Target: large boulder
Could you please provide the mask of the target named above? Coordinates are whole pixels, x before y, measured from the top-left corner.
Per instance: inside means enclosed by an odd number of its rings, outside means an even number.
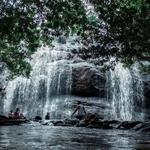
[[[105,95],[105,85],[106,79],[104,74],[103,74],[97,69],[91,66],[84,66],[80,65],[82,66],[75,66],[73,67],[72,76],[72,94],[80,96],[99,96],[104,97]]]

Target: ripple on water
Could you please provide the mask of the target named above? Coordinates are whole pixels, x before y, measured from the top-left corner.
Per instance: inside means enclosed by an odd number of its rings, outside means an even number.
[[[105,130],[84,128],[66,127],[60,127],[44,126],[36,125],[38,126],[26,125],[24,126],[16,126],[0,127],[0,150],[52,150],[87,150],[133,150],[145,148],[144,150],[149,150],[150,148],[150,135],[148,134],[142,134],[135,132],[131,131],[115,130]]]

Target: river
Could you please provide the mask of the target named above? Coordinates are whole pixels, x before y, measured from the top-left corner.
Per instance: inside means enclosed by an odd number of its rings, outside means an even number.
[[[37,125],[25,124],[27,125],[15,126],[6,126],[0,127],[0,150],[149,150],[150,148],[150,134],[146,133],[139,133],[134,131],[116,130],[111,130],[91,129],[87,128],[67,127],[59,127],[47,126]]]

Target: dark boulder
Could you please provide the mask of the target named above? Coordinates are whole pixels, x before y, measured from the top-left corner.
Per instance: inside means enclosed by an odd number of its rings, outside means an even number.
[[[36,116],[34,119],[34,121],[38,121],[37,122],[42,120],[42,117],[40,116]]]
[[[1,115],[0,114],[0,119],[8,119],[8,117]]]
[[[135,127],[131,128],[136,131],[137,131],[142,128],[144,123],[139,123],[141,124],[137,124]]]
[[[79,123],[79,120],[77,119],[65,119],[64,122],[66,124],[75,125]]]
[[[98,114],[96,114],[88,113],[85,118],[85,119],[80,122],[77,126],[82,127],[94,128],[105,129],[112,129],[113,127],[114,126],[110,125],[114,123],[111,121],[106,121],[108,120],[104,121],[101,119],[100,119]]]
[[[74,126],[78,124],[79,124],[79,120],[77,119],[66,119],[64,120],[52,121],[53,125],[56,126]]]
[[[123,122],[122,122],[118,125],[117,129],[130,129],[143,122],[139,121],[125,121]]]
[[[92,128],[106,129],[113,129],[113,125],[112,127],[111,122],[107,121],[103,121],[97,120],[99,121],[92,123],[94,122],[92,122],[85,127]]]
[[[98,124],[102,129],[113,129],[113,125],[112,127],[111,122],[106,120],[107,121],[99,121]]]
[[[101,122],[103,130],[104,129],[110,129],[117,128],[120,123],[120,121],[116,120],[105,120]]]
[[[133,128],[135,129],[133,130],[142,132],[149,131],[150,131],[149,129],[150,127],[150,122],[143,122],[145,123],[141,123]]]
[[[75,66],[77,67],[73,67],[72,76],[72,94],[80,96],[96,96],[105,97],[105,84],[106,82],[105,75],[103,74],[95,68],[90,66]]]
[[[147,75],[143,76],[144,89],[144,93],[145,105],[146,108],[150,108],[150,75],[145,76]]]
[[[54,121],[52,122],[54,126],[64,126],[64,122],[62,121]]]
[[[1,117],[0,120],[0,126],[9,126],[16,125],[20,125],[24,123],[28,123],[29,121],[30,120],[22,119],[10,119],[6,117]]]

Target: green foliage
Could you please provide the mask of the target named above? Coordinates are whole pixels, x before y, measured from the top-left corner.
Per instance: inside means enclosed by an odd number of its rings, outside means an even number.
[[[140,10],[143,4],[143,0],[121,0],[119,1],[121,5],[121,6],[125,7],[124,6],[128,8],[134,8],[138,10]]]
[[[115,57],[118,61],[121,61],[127,64],[131,64],[135,62],[135,61],[139,61],[144,60],[144,58],[148,56],[150,57],[150,33],[149,35],[150,27],[150,1],[146,0],[110,0],[112,1],[104,0],[91,0],[92,4],[93,4],[98,15],[100,21],[104,23],[100,25],[100,26],[96,28],[92,27],[90,28],[92,36],[97,43],[97,45],[94,50],[93,55],[94,56],[96,55],[97,58],[103,56],[104,59],[108,59],[108,61],[111,57]],[[106,30],[104,35],[101,31]],[[88,33],[87,38],[89,35]]]
[[[141,73],[146,75],[150,74],[150,64],[148,63],[142,63],[141,61],[140,65],[140,69]]]
[[[64,31],[67,35],[70,31],[75,32],[81,32],[87,21],[86,14],[82,2],[79,0],[38,0],[13,0],[9,1],[5,0],[1,0],[0,5],[0,62],[4,62],[7,66],[10,71],[15,75],[20,75],[29,76],[31,68],[27,60],[31,55],[31,54],[35,52],[40,45],[40,43],[44,44],[50,44],[52,40],[51,35],[50,37],[51,31],[55,32],[59,32],[60,35]]]
[[[11,72],[12,77],[14,77],[18,75],[22,75],[28,77],[29,77],[31,69],[31,68],[30,64],[26,61],[25,62],[26,56],[24,52],[17,52],[19,51],[15,48],[17,47],[10,47],[8,48],[7,46],[7,49],[3,49],[3,51],[1,51],[1,60],[3,63],[4,61],[7,67]]]
[[[12,73],[14,75],[20,75],[29,76],[31,68],[27,61],[30,57],[37,49],[41,43],[50,44],[52,40],[51,34],[54,33],[55,36],[59,36],[62,32],[64,34],[76,33],[82,35],[83,39],[83,43],[88,48],[81,50],[84,59],[92,58],[97,60],[98,58],[101,63],[108,61],[111,57],[115,57],[117,61],[121,61],[129,66],[136,61],[140,61],[150,57],[150,33],[149,35],[150,27],[150,0],[93,0],[89,1],[94,5],[98,17],[93,14],[89,16],[86,15],[85,9],[81,0],[8,0],[1,0],[0,5],[0,62],[4,62]],[[98,45],[92,45],[94,41]]]
[[[93,16],[89,16],[88,19],[89,24],[95,27],[99,27],[100,23],[100,20],[95,17],[97,16],[91,15]]]

